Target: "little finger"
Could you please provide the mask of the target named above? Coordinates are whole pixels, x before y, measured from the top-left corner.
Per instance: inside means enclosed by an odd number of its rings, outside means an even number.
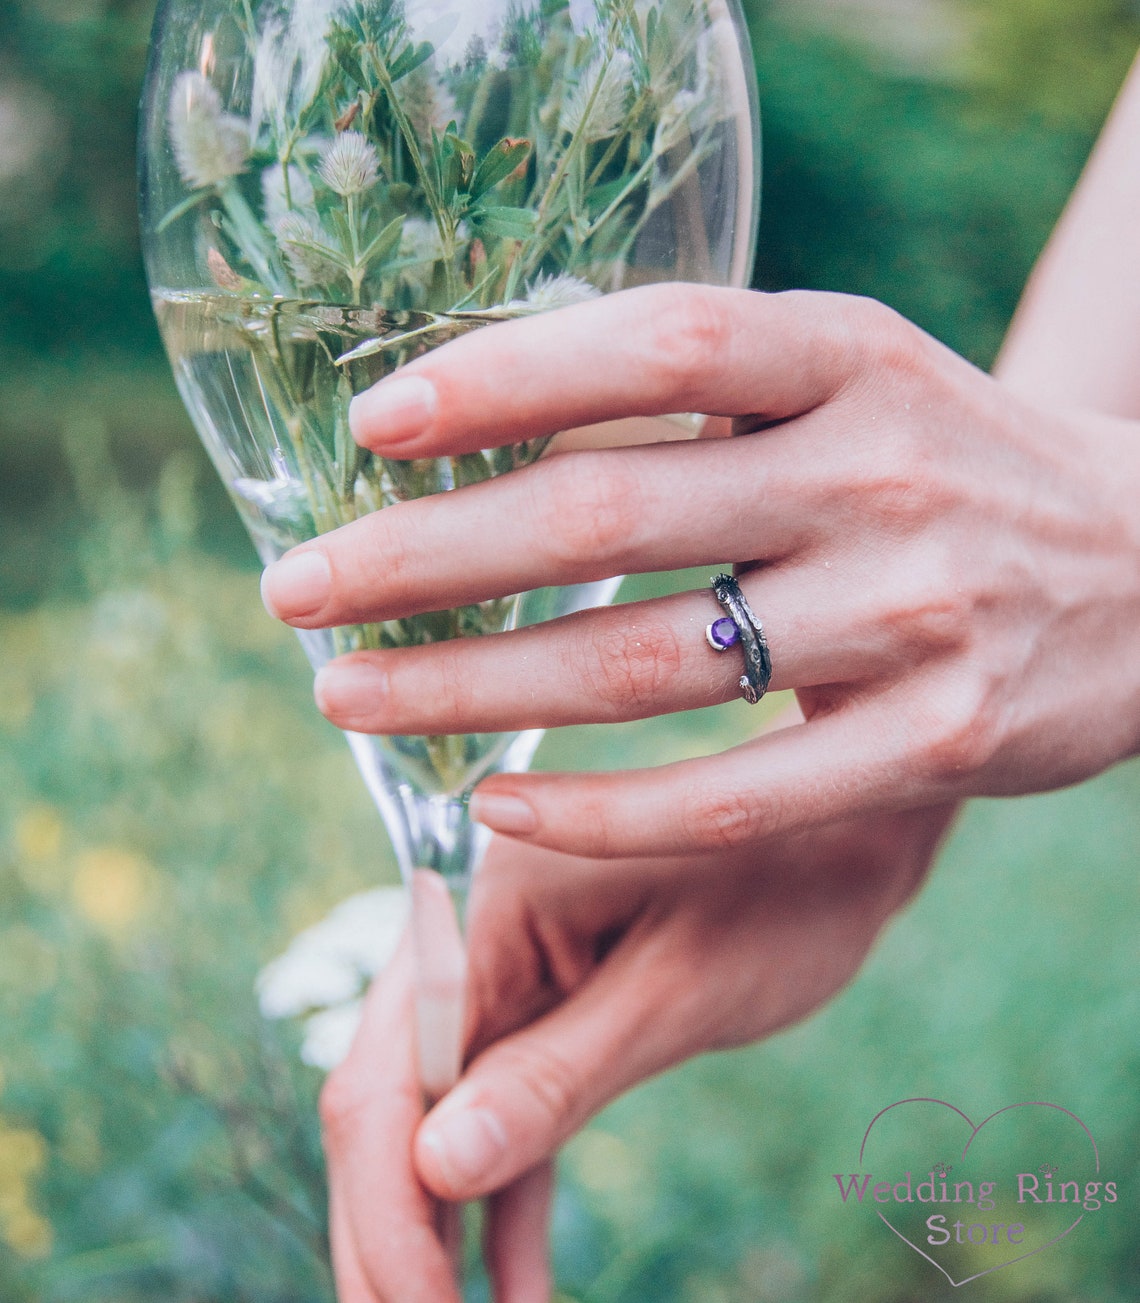
[[[496,775],[481,783],[471,798],[471,816],[498,833],[557,850],[597,858],[708,853],[752,845],[774,835],[793,832],[873,810],[897,810],[948,801],[961,794],[968,772],[956,776],[959,741],[951,738],[943,755],[923,742],[921,715],[909,714],[903,701],[884,706],[889,687],[873,697],[850,700],[839,708],[711,757],[619,773]]]

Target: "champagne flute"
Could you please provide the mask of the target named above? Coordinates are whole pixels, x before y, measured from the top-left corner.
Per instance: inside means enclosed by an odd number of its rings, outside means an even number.
[[[736,0],[164,0],[156,19],[141,114],[140,183],[145,260],[157,318],[190,417],[266,565],[296,544],[402,501],[463,487],[529,465],[548,450],[544,439],[453,457],[399,462],[359,449],[347,429],[351,398],[413,359],[471,330],[638,284],[670,279],[744,285],[751,269],[758,198],[756,101],[746,29]],[[411,886],[418,961],[421,1077],[429,1099],[446,1092],[460,1071],[464,976],[461,911],[487,835],[467,818],[469,792],[488,773],[526,768],[541,735],[534,732],[384,739],[349,733],[352,753],[386,824],[404,880]],[[401,619],[299,634],[314,669],[338,654],[503,632],[612,599],[617,580],[547,589]],[[694,434],[696,425],[666,421],[608,426],[600,437],[613,443]]]

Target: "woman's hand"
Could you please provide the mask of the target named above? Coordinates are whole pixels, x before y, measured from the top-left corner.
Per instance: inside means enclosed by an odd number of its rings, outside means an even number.
[[[361,1026],[348,1058],[331,1074],[322,1093],[321,1109],[329,1175],[330,1234],[338,1303],[459,1303],[454,1263],[456,1219],[423,1188],[413,1167],[413,1140],[425,1110],[418,1079],[415,1048],[414,971],[410,938],[406,937],[395,957],[369,993]],[[546,1227],[551,1185],[551,1166],[542,1163],[494,1195],[486,1219],[487,1261],[498,1303],[539,1303],[549,1297],[550,1281],[546,1247]]]
[[[496,775],[479,785],[472,813],[495,830],[538,845],[593,857],[694,854],[759,845],[768,837],[874,810],[909,810],[976,794],[1017,794],[1075,782],[1134,752],[1140,740],[1140,683],[1134,653],[1140,622],[1140,441],[1130,421],[1037,410],[880,305],[843,296],[663,286],[617,294],[569,310],[480,330],[414,362],[357,400],[352,421],[359,440],[390,457],[438,456],[625,416],[691,410],[735,417],[736,438],[558,455],[490,483],[392,507],[299,547],[265,573],[269,609],[298,628],[381,620],[553,584],[732,560],[771,643],[775,688],[796,688],[808,722],[713,757],[618,775]],[[741,656],[711,652],[701,631],[720,612],[708,590],[590,612],[494,637],[345,657],[317,677],[318,702],[332,722],[357,731],[455,734],[640,717],[727,700],[737,692]]]
[[[803,1018],[843,987],[859,968],[881,927],[920,885],[952,810],[935,809],[852,821],[803,835],[769,840],[759,852],[663,861],[589,861],[496,839],[475,885],[471,903],[470,1064],[461,1082],[423,1121],[412,1050],[414,1016],[407,947],[374,986],[352,1054],[328,1079],[322,1106],[330,1168],[334,1251],[340,1303],[408,1303],[454,1299],[435,1207],[416,1177],[444,1200],[492,1197],[485,1249],[497,1303],[539,1303],[550,1296],[545,1242],[552,1154],[588,1117],[633,1084],[702,1051],[747,1043]]]

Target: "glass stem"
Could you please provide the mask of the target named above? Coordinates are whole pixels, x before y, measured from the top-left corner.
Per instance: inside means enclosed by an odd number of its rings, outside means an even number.
[[[410,888],[413,936],[417,963],[417,1025],[422,1086],[429,1101],[437,1099],[454,1085],[461,1071],[467,960],[465,938],[466,910],[471,883],[491,837],[487,829],[469,820],[467,792],[426,795],[388,764],[374,737],[350,732],[345,734],[366,784],[384,819],[404,882]],[[521,771],[527,767],[542,733],[535,731],[520,734],[495,765],[499,771]]]

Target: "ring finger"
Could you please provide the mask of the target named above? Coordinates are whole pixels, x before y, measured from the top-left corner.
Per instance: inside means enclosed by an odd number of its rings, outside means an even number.
[[[329,663],[318,675],[314,692],[322,712],[337,726],[359,732],[406,734],[492,732],[583,723],[625,721],[720,703],[739,695],[743,660],[738,646],[719,654],[710,649],[704,630],[721,613],[711,592],[695,591],[659,599],[590,610],[522,630],[410,649],[357,653]],[[809,578],[802,567],[787,566],[755,571],[741,585],[763,623],[772,655],[772,690],[854,682],[881,668],[889,651],[880,626],[867,622],[851,596],[830,576]]]

